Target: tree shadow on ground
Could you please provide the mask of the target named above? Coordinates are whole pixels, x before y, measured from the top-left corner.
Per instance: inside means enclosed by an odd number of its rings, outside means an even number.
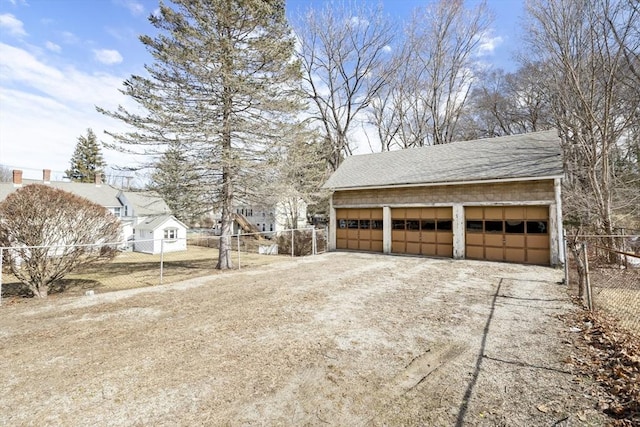
[[[66,291],[80,291],[90,289],[95,289],[103,286],[98,280],[76,279],[61,279],[49,286],[48,295],[62,293]],[[2,283],[2,298],[30,298],[34,297],[34,293],[30,290],[28,286],[20,282],[10,282],[8,283]]]

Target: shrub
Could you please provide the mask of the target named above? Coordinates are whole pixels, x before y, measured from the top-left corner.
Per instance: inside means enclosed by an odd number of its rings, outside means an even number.
[[[108,260],[113,258],[118,251],[106,244],[114,242],[120,237],[121,231],[119,220],[103,207],[88,200],[65,191],[45,185],[33,184],[21,188],[8,196],[0,205],[0,246],[9,247],[5,256],[11,271],[35,296],[46,297],[50,286],[78,267],[101,260]]]

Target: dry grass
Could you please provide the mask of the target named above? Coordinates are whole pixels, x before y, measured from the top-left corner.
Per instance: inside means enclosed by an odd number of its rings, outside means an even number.
[[[193,278],[216,274],[215,268],[218,257],[218,249],[191,245],[187,251],[165,253],[162,258],[163,263],[162,278],[160,268],[161,254],[154,255],[135,252],[121,252],[113,261],[97,263],[83,268],[68,275],[50,290],[52,294],[77,295],[82,294],[89,290],[104,292],[137,288],[177,282]],[[286,255],[271,256],[242,252],[239,256],[236,251],[233,255],[234,267],[243,269],[263,266],[291,259]],[[12,274],[3,273],[2,291],[3,297],[16,297],[25,295],[25,288]]]

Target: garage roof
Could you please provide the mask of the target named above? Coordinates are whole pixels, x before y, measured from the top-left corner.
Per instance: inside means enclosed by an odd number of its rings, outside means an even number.
[[[322,188],[337,189],[424,184],[443,184],[473,181],[526,179],[548,177],[561,177],[563,173],[562,152],[558,135],[556,130],[547,131],[468,141],[387,152],[347,157]]]

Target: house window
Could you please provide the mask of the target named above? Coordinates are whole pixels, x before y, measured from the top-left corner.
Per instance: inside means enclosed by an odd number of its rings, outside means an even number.
[[[114,207],[113,209],[113,213],[116,217],[120,217],[121,215],[121,208],[119,207]]]
[[[168,229],[164,229],[164,239],[170,239],[174,240],[178,238],[178,229],[176,228],[166,228]]]

